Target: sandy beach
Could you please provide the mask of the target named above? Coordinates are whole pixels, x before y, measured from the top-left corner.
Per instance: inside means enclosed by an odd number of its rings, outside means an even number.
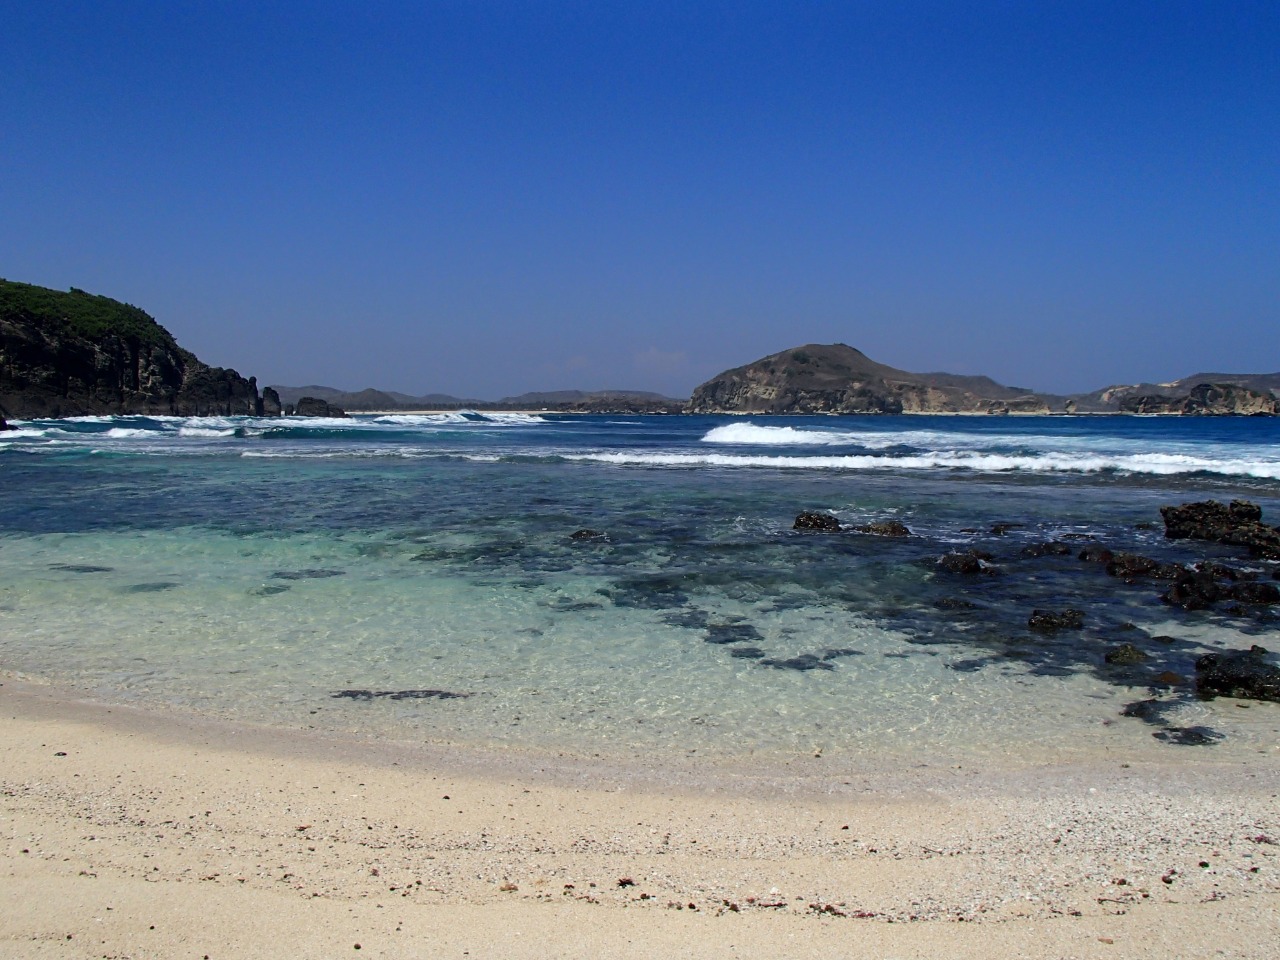
[[[47,687],[6,679],[0,689],[0,819],[4,848],[0,954],[6,957],[903,957],[1271,957],[1280,938],[1280,784],[1274,756],[1259,754],[1257,765],[1175,757],[1176,765],[909,771],[822,770],[820,757],[790,777],[773,772],[622,769],[586,761],[343,741],[87,702]]]

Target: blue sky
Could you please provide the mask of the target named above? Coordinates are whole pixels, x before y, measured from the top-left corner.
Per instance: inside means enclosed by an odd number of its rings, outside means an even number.
[[[273,382],[494,398],[535,389],[639,388],[680,395],[721,370],[800,343],[842,341],[906,370],[986,373],[1004,382],[1060,393],[1206,371],[1280,371],[1280,5],[1273,2],[856,2],[831,3],[381,2],[0,3],[0,276],[59,288],[80,287],[143,306],[201,358]]]

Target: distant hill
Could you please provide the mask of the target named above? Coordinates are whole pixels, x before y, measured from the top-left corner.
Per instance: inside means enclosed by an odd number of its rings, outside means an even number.
[[[718,375],[695,389],[686,410],[695,413],[884,413],[922,412],[1049,413],[1047,399],[1022,388],[1004,386],[984,376],[970,376],[942,373],[911,373],[873,361],[859,350],[844,344],[808,344],[785,350]]]
[[[1185,401],[1196,387],[1206,384],[1230,385],[1273,397],[1280,396],[1280,373],[1257,374],[1198,373],[1163,383],[1116,384],[1086,393],[1069,396],[1078,412],[1099,412],[1112,411],[1134,405],[1139,398],[1161,398],[1168,401]],[[1150,402],[1137,405],[1147,406]]]
[[[168,331],[140,308],[73,288],[66,292],[0,279],[0,415],[17,418],[115,414],[204,415],[258,414],[263,410],[254,378],[243,378],[234,370],[210,367],[179,346]]]
[[[604,412],[665,413],[680,412],[684,401],[668,398],[656,393],[628,390],[531,392],[494,401],[465,399],[443,394],[416,396],[370,388],[356,393],[319,385],[297,387],[273,385],[283,404],[296,404],[304,395],[320,399],[349,411],[449,409],[461,408],[483,410],[543,409],[576,412]]]

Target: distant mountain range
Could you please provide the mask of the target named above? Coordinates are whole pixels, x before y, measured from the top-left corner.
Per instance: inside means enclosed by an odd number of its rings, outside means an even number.
[[[625,390],[531,392],[490,402],[435,393],[417,396],[370,388],[354,393],[320,385],[267,387],[259,396],[256,380],[229,369],[209,367],[179,345],[165,328],[137,307],[75,289],[66,292],[0,279],[0,420],[103,414],[223,415],[275,415],[295,409],[322,416],[337,410],[522,409],[622,413],[1003,413],[1104,412],[1188,414],[1275,414],[1280,411],[1280,374],[1200,373],[1169,382],[1115,385],[1087,393],[1057,396],[997,383],[989,377],[936,373],[913,373],[878,363],[851,346],[809,344],[785,350],[724,372],[696,388],[688,402],[645,391]]]
[[[350,411],[469,409],[547,409],[577,412],[598,412],[681,413],[686,401],[647,391],[625,390],[530,392],[493,401],[460,398],[444,394],[429,394],[418,396],[369,388],[355,393],[321,385],[296,386],[273,385],[283,404],[296,404],[301,397],[313,397]]]

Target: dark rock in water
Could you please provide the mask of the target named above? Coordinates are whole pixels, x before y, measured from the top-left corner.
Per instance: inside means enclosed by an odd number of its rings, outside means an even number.
[[[821,659],[828,661],[855,656],[863,656],[864,652],[860,650],[852,648],[829,648],[823,652]]]
[[[364,689],[352,689],[333,692],[331,698],[346,699],[369,702],[376,698],[384,698],[394,700],[419,699],[436,699],[440,700],[457,699],[463,699],[471,697],[473,693],[468,693],[429,689],[390,691],[376,691]]]
[[[832,514],[819,512],[803,512],[795,518],[792,529],[825,532],[839,532],[841,528],[839,521]]]
[[[734,658],[745,659],[752,659],[756,660],[764,658],[765,654],[761,648],[753,646],[735,647],[730,652],[730,656]]]
[[[274,596],[288,591],[291,589],[288,585],[282,584],[263,584],[248,591],[250,595],[257,596]]]
[[[1181,686],[1187,682],[1186,678],[1179,674],[1172,671],[1164,671],[1153,678],[1153,683],[1161,685],[1176,686]]]
[[[579,542],[586,541],[599,541],[607,539],[607,534],[601,531],[585,528],[576,531],[570,534],[570,540]]]
[[[609,587],[602,588],[596,592],[609,597],[615,606],[642,609],[666,609],[674,607],[684,607],[690,600],[684,588],[690,579],[680,574],[658,574],[656,575],[619,578]]]
[[[1271,604],[1280,603],[1280,588],[1274,584],[1265,582],[1241,582],[1230,588],[1229,593],[1230,598],[1242,602],[1256,604]]]
[[[156,593],[165,591],[176,588],[178,584],[171,582],[152,582],[148,583],[133,584],[124,588],[124,592],[129,593]]]
[[[1166,537],[1172,539],[1193,539],[1247,547],[1253,555],[1270,559],[1280,559],[1280,531],[1261,522],[1261,508],[1252,502],[1236,500],[1227,505],[1211,500],[1160,508],[1166,527]]]
[[[1177,606],[1189,611],[1206,609],[1219,600],[1229,595],[1211,576],[1203,574],[1195,574],[1179,578],[1160,598],[1170,605]]]
[[[1114,558],[1112,551],[1100,545],[1095,544],[1084,547],[1078,555],[1078,559],[1082,561],[1105,564],[1110,563]]]
[[[330,404],[322,399],[311,397],[301,397],[294,407],[294,415],[300,417],[341,418],[348,417],[342,408]]]
[[[962,598],[950,597],[943,597],[934,601],[933,606],[939,609],[946,610],[972,610],[977,608],[977,605],[972,602]]]
[[[1028,628],[1041,632],[1050,632],[1067,629],[1079,629],[1083,628],[1084,616],[1083,611],[1076,609],[1067,609],[1055,611],[1035,609],[1028,620]]]
[[[1255,645],[1248,651],[1205,654],[1195,661],[1197,693],[1207,699],[1219,696],[1280,702],[1280,669],[1264,661],[1265,649]]]
[[[857,532],[879,536],[890,537],[907,537],[912,535],[910,530],[899,521],[887,521],[858,526],[854,528]]]
[[[8,424],[2,414],[0,414],[0,432],[12,429]]]
[[[88,564],[68,564],[58,563],[50,565],[50,569],[71,573],[86,574],[95,573],[112,572],[114,568]]]
[[[946,554],[938,559],[937,565],[947,572],[964,575],[994,575],[999,572],[997,568],[988,563],[992,555],[974,550],[962,552],[954,552]]]
[[[1103,656],[1106,663],[1117,665],[1131,665],[1145,662],[1150,659],[1149,655],[1132,644],[1124,643],[1110,650]]]
[[[261,404],[261,415],[265,417],[280,417],[283,413],[283,407],[278,392],[272,387],[269,386],[262,389]]]
[[[1178,564],[1162,562],[1135,554],[1117,553],[1106,565],[1106,572],[1111,576],[1131,580],[1138,577],[1148,577],[1158,579],[1176,580],[1186,576],[1189,572],[1186,568]]]
[[[779,669],[787,669],[799,671],[824,670],[829,671],[835,669],[832,664],[812,654],[803,654],[795,657],[784,659],[766,658],[758,662],[763,666]]]
[[[1165,724],[1165,713],[1178,706],[1177,702],[1148,699],[1127,704],[1121,711],[1121,716],[1139,719],[1147,723],[1161,725]]]
[[[270,576],[274,579],[293,581],[309,579],[322,579],[343,576],[346,571],[327,569],[304,569],[295,571],[276,571]]]
[[[1009,530],[1022,528],[1025,524],[1014,522],[1001,522],[993,525],[990,529],[990,533],[995,536],[1004,536]]]
[[[1201,726],[1192,727],[1172,727],[1153,733],[1153,737],[1164,742],[1179,745],[1211,745],[1223,740],[1224,736],[1220,733],[1209,728]]]
[[[662,618],[664,622],[672,626],[690,629],[705,629],[709,622],[709,616],[705,611],[695,608],[689,608],[665,614]]]
[[[1177,642],[1177,638],[1169,635],[1156,635],[1149,638],[1154,642],[1158,642],[1166,644],[1172,644]]]
[[[1020,552],[1021,556],[1027,558],[1038,558],[1046,556],[1066,556],[1071,554],[1072,550],[1070,546],[1060,542],[1052,541],[1025,546]]]
[[[707,625],[705,642],[713,644],[730,644],[756,641],[760,641],[764,639],[756,627],[750,624],[740,624],[721,623]]]

